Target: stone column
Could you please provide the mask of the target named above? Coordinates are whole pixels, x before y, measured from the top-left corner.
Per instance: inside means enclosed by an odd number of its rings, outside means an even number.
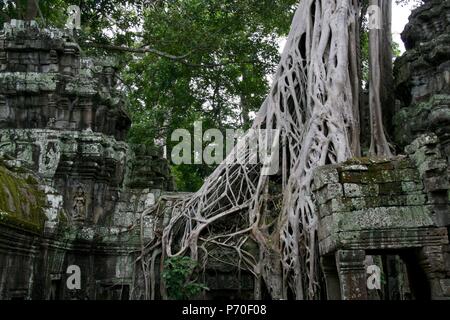
[[[337,270],[340,282],[341,300],[368,300],[367,289],[366,271],[364,262],[365,258],[365,250],[340,250],[336,252],[336,258]]]
[[[322,270],[324,274],[326,285],[327,300],[341,300],[341,295],[340,288],[339,277],[336,264],[336,260],[334,256],[322,256],[321,259],[321,264]]]
[[[443,246],[426,246],[421,249],[419,257],[421,266],[424,270],[428,280],[431,292],[430,294],[432,300],[450,300],[450,279],[446,277],[445,254]]]
[[[83,129],[92,130],[93,118],[93,111],[92,102],[88,99],[83,99],[81,103],[80,103],[83,114],[82,124],[81,128]]]

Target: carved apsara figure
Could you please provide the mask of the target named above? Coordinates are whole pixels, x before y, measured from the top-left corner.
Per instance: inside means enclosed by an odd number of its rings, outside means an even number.
[[[77,191],[74,196],[73,199],[73,212],[72,216],[74,221],[84,221],[86,217],[86,198],[85,193],[82,187],[78,185]]]

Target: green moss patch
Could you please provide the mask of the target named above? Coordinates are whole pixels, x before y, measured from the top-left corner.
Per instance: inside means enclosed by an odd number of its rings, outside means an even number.
[[[47,218],[43,209],[45,205],[45,194],[37,188],[37,181],[29,176],[26,180],[13,172],[0,165],[0,223],[11,225],[36,232],[42,231]]]

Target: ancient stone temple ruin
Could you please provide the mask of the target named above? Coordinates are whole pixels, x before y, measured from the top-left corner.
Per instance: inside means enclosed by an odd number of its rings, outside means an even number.
[[[393,159],[352,159],[343,164],[319,168],[315,173],[315,195],[317,199],[320,222],[318,237],[323,271],[329,299],[444,299],[450,299],[450,254],[449,241],[450,211],[450,151],[449,147],[450,103],[450,3],[446,1],[427,1],[424,5],[414,10],[402,36],[408,51],[395,62],[397,105],[394,122],[395,130],[395,142],[405,150],[404,155]],[[383,287],[380,292],[367,290],[367,267],[375,264],[381,266],[384,272]]]
[[[40,28],[33,22],[13,20],[0,31],[0,299],[134,299],[161,298],[149,294],[141,268],[143,250],[155,258],[162,253],[149,249],[170,218],[170,210],[159,210],[163,215],[148,214],[156,204],[170,208],[175,200],[190,195],[175,192],[168,163],[159,148],[127,144],[125,136],[132,123],[126,112],[126,100],[118,88],[115,62],[110,58],[87,59],[68,33],[59,30]],[[355,158],[340,164],[323,166],[314,171],[313,195],[319,218],[317,239],[324,299],[450,299],[450,254],[449,237],[450,215],[450,5],[448,1],[432,0],[414,11],[403,35],[407,52],[395,62],[396,100],[393,142],[405,151],[393,158]],[[201,298],[252,298],[255,285],[253,276],[244,272],[236,278],[237,268],[219,263],[219,259],[208,264],[203,281],[211,289]],[[81,288],[69,288],[66,283],[71,265],[81,269]],[[367,284],[373,265],[383,270],[379,288],[374,290]],[[153,274],[154,286],[161,274]],[[144,263],[160,263],[159,258]],[[224,249],[222,255],[231,255]]]
[[[367,287],[367,270],[370,265],[382,265],[386,276],[383,297],[390,300],[429,299],[441,299],[449,296],[450,275],[448,271],[448,236],[447,229],[449,221],[448,193],[449,189],[446,160],[441,156],[437,137],[432,135],[423,135],[407,148],[408,156],[399,157],[393,160],[364,158],[350,160],[341,165],[322,167],[315,172],[315,193],[319,205],[320,223],[318,236],[324,276],[326,280],[328,299],[369,299]]]
[[[41,29],[33,22],[13,20],[0,32],[0,299],[113,299],[130,297],[129,286],[133,280],[133,252],[140,244],[140,239],[151,236],[149,227],[142,235],[139,230],[128,230],[139,220],[144,209],[154,203],[162,193],[173,189],[168,164],[160,149],[126,144],[124,139],[131,122],[125,110],[125,100],[116,88],[115,65],[110,59],[95,60],[81,58],[79,48],[66,33],[57,30]],[[68,292],[65,284],[68,265],[80,266],[83,284],[83,290]],[[143,223],[148,226],[152,222],[145,216]]]

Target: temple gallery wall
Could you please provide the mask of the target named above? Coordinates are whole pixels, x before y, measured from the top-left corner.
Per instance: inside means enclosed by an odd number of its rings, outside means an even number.
[[[157,203],[169,208],[175,200],[190,195],[175,191],[168,162],[159,148],[127,144],[126,135],[131,123],[126,111],[126,99],[117,88],[115,62],[111,59],[91,59],[81,56],[80,49],[63,30],[39,28],[34,21],[11,20],[0,32],[0,299],[143,299],[147,297],[145,279],[136,261],[144,243],[148,243],[160,233],[167,222],[170,209],[161,215],[145,215],[146,210]],[[449,242],[450,208],[450,5],[448,1],[428,1],[425,5],[415,10],[402,36],[408,51],[394,63],[396,106],[391,137],[404,152],[391,159],[373,158],[355,158],[340,164],[321,167],[314,172],[313,192],[320,219],[317,237],[324,288],[324,299],[450,299],[450,251]],[[237,267],[210,262],[203,279],[210,290],[199,298],[253,298],[253,276],[245,273],[236,278]],[[367,286],[367,267],[376,264],[383,268],[382,290],[370,290]],[[81,289],[67,288],[67,268],[72,265],[81,267]]]

